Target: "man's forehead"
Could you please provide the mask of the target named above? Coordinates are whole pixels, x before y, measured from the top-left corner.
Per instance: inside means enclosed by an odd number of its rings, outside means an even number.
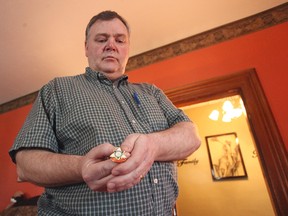
[[[115,18],[111,20],[97,20],[91,27],[91,29],[94,29],[96,31],[100,31],[105,29],[106,31],[109,30],[114,30],[121,31],[122,34],[129,34],[127,27],[126,27],[122,21],[117,18]]]

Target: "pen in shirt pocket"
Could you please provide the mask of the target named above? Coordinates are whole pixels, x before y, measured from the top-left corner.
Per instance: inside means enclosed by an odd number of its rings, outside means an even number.
[[[138,94],[135,92],[133,94],[134,100],[139,107],[141,104]]]

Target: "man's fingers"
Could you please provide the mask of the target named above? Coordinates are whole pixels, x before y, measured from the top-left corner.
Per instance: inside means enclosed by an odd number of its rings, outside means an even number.
[[[102,192],[107,191],[107,182],[109,182],[109,180],[110,180],[114,177],[111,175],[109,175],[105,177],[98,180],[95,180],[89,184],[88,185],[91,190],[96,191],[100,191]]]
[[[133,150],[131,153],[131,154],[127,160],[123,163],[116,167],[112,170],[112,174],[116,176],[120,175],[124,175],[131,172],[140,166],[143,162],[147,156],[147,147],[144,143],[143,145],[139,144],[141,145],[134,145]],[[121,144],[121,148],[124,149],[124,146],[123,148]]]
[[[87,159],[96,160],[103,160],[103,158],[105,158],[109,157],[112,152],[113,152],[115,148],[116,147],[111,144],[107,143],[104,143],[104,144],[97,146],[90,150],[86,155]]]
[[[115,192],[125,190],[130,188],[139,183],[145,176],[148,172],[150,168],[151,167],[146,165],[148,164],[142,163],[140,166],[131,172],[125,175],[116,176],[108,182],[107,187],[107,191],[110,192]],[[148,169],[146,168],[149,167]]]
[[[123,151],[128,152],[130,153],[134,148],[135,143],[141,134],[134,133],[136,134],[131,134],[128,136],[126,138],[121,145],[121,147]]]
[[[107,176],[111,174],[111,170],[117,165],[111,161],[107,159],[106,161],[96,162],[92,161],[88,161],[86,165],[84,165],[82,173],[84,181],[86,182],[90,182],[96,180],[98,180]]]

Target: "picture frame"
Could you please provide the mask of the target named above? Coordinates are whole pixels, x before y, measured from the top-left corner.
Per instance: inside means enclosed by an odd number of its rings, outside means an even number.
[[[241,151],[239,142],[236,132],[231,132],[233,133],[228,133],[216,135],[209,136],[205,136],[207,147],[210,163],[212,178],[217,181],[222,180],[242,178],[248,178],[247,174]]]

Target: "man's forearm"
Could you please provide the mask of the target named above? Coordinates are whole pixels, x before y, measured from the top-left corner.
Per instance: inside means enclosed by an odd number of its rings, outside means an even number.
[[[172,161],[177,160],[184,159],[198,149],[201,143],[201,139],[200,139],[196,125],[190,122],[182,122],[175,125],[169,129],[164,131],[153,133],[148,135],[153,142],[153,144],[158,146],[158,148],[155,160],[158,161]]]
[[[113,150],[113,146],[111,144],[107,145],[103,145],[105,150],[100,152],[99,149],[92,150],[90,156],[84,160],[82,156],[58,154],[43,150],[21,150],[16,154],[17,172],[21,181],[28,181],[37,185],[45,187],[54,187],[84,182],[83,178],[89,183],[91,175],[96,179],[99,179],[99,173],[103,173],[103,169],[111,170],[116,165],[108,163],[104,166],[101,165],[102,169],[102,172],[98,165],[96,172],[87,171],[83,177],[82,168],[85,163],[84,168],[88,166],[93,167],[89,161],[92,161],[92,164],[97,163],[97,158],[102,158],[110,154]],[[144,140],[152,147],[150,153],[154,161],[172,161],[184,159],[198,149],[201,143],[195,124],[188,122],[181,122],[166,130],[145,135],[137,135],[135,139]],[[85,175],[90,172],[88,176]]]
[[[80,165],[81,156],[70,155],[66,155],[58,154],[43,150],[21,150],[16,154],[17,172],[20,181],[28,181],[37,185],[45,187],[53,187],[72,184],[83,182]]]

